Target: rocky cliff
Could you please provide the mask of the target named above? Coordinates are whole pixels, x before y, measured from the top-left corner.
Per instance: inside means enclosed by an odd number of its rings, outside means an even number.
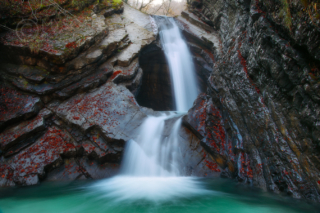
[[[284,193],[293,197],[319,201],[320,184],[319,69],[319,25],[317,19],[310,14],[311,9],[298,1],[203,0],[192,2],[188,10],[176,19],[192,53],[199,84],[199,96],[183,120],[183,125],[180,130],[180,145],[184,158],[181,168],[184,174],[206,177],[218,176],[230,178],[278,193]],[[63,31],[44,28],[48,39],[36,52],[30,44],[23,43],[18,34],[6,33],[1,37],[1,52],[0,143],[0,186],[37,184],[41,181],[89,179],[104,178],[117,173],[126,140],[138,138],[140,124],[149,115],[158,115],[160,111],[175,110],[171,89],[172,85],[166,61],[159,41],[157,24],[153,18],[137,11],[127,5],[115,8],[109,5],[92,5],[76,18],[80,21]],[[172,118],[166,122],[165,137],[174,123]]]
[[[202,139],[202,144],[223,170],[220,176],[234,178],[241,182],[251,183],[255,186],[273,191],[277,193],[284,193],[297,198],[304,198],[314,201],[319,201],[320,183],[320,132],[319,121],[320,117],[319,68],[319,48],[320,36],[319,20],[310,13],[311,9],[302,3],[306,1],[277,1],[269,0],[265,1],[235,0],[193,1],[189,9],[190,13],[189,18],[193,16],[194,20],[210,26],[218,33],[219,43],[214,51],[216,60],[209,78],[207,92],[200,95],[184,119],[186,124]]]
[[[118,173],[126,141],[137,138],[140,134],[139,127],[148,115],[159,115],[159,113],[143,106],[147,103],[156,110],[173,110],[172,100],[165,95],[171,96],[170,81],[165,68],[167,66],[157,39],[157,29],[153,18],[126,5],[115,7],[111,5],[88,5],[90,6],[72,17],[66,16],[61,20],[63,24],[71,24],[60,30],[61,25],[45,26],[38,26],[42,31],[35,31],[33,27],[19,33],[5,32],[1,38],[1,53],[0,139],[0,186],[33,185],[45,181],[68,181],[105,178]],[[208,163],[214,164],[208,156],[204,157],[204,152],[199,139],[183,125],[179,130],[180,140],[180,147],[183,154],[183,163],[180,167],[184,174],[202,176],[218,176],[217,172],[208,168]],[[38,35],[46,40],[36,50],[29,41],[38,42],[33,36]],[[176,118],[167,120],[163,137],[167,137]],[[31,35],[28,42],[20,38]],[[157,109],[158,100],[163,101]],[[168,89],[162,91],[159,87]]]

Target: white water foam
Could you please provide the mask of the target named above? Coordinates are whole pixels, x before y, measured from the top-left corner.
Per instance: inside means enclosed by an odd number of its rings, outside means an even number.
[[[159,202],[172,201],[181,198],[188,198],[202,195],[212,193],[204,188],[200,182],[196,178],[192,177],[161,177],[163,176],[155,177],[131,176],[125,176],[119,175],[119,176],[101,181],[94,185],[93,188],[95,192],[103,192],[102,198],[109,198],[115,202],[119,202],[123,201],[128,202],[134,202],[138,200],[146,200],[154,202]]]
[[[178,132],[181,125],[181,118],[177,119],[172,128],[171,134],[168,138],[164,139],[162,135],[166,119],[173,117],[164,115],[159,117],[149,116],[141,127],[141,135],[138,142],[131,140],[127,142],[121,170],[121,175],[98,182],[93,186],[94,190],[104,192],[102,197],[107,197],[117,201],[122,201],[131,202],[142,199],[156,202],[165,201],[169,201],[173,199],[201,195],[208,193],[200,184],[195,177],[190,177],[180,176],[179,163],[181,154],[179,150],[179,137]]]

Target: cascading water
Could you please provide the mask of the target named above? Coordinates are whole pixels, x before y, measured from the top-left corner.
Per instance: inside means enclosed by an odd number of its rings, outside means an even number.
[[[155,201],[165,201],[180,197],[188,197],[207,193],[193,177],[180,176],[179,161],[181,154],[179,151],[179,133],[182,117],[178,118],[172,126],[172,130],[169,136],[165,138],[163,132],[165,124],[165,120],[170,119],[176,119],[177,114],[165,115],[157,117],[151,116],[146,119],[140,129],[140,136],[137,141],[131,140],[127,142],[122,165],[121,174],[113,178],[105,180],[95,185],[94,190],[103,191],[105,197],[111,198],[116,201],[135,201],[141,199]]]
[[[181,124],[182,116],[181,112],[185,113],[191,106],[197,95],[197,89],[192,59],[186,44],[182,38],[179,29],[172,18],[160,17],[162,20],[160,34],[161,41],[169,66],[172,78],[177,109],[180,113],[169,113],[169,115],[164,114],[158,117],[150,116],[145,120],[141,127],[138,139],[128,141],[126,147],[120,175],[95,185],[95,189],[108,191],[107,196],[117,200],[127,200],[146,199],[156,201],[171,199],[173,197],[180,197],[205,193],[193,177],[185,177],[181,176],[179,160],[181,155],[179,151],[179,132]],[[165,125],[165,121],[169,119],[176,119],[177,116],[181,116],[175,122],[172,127],[172,131],[168,137],[163,137],[163,132]]]
[[[163,17],[159,17],[156,19],[162,19],[162,21],[167,23],[161,25],[161,30],[159,33],[161,41],[162,46],[168,62],[171,76],[171,79],[173,84],[175,101],[177,111],[187,111],[192,105],[198,94],[197,91],[197,85],[194,66],[191,55],[186,43],[183,39],[179,29],[173,18]]]
[[[191,177],[184,177],[181,168],[180,136],[181,114],[169,112],[160,116],[149,116],[141,126],[139,137],[127,142],[123,160],[121,174],[112,178],[96,182],[88,187],[82,187],[73,184],[84,184],[80,182],[73,182],[69,184],[61,184],[46,183],[33,187],[16,187],[9,191],[0,188],[0,212],[11,213],[31,212],[36,213],[44,212],[49,213],[86,213],[90,212],[105,213],[135,212],[144,213],[180,213],[190,212],[205,213],[209,212],[266,213],[319,213],[319,206],[304,206],[296,200],[286,201],[285,197],[258,191],[247,186],[243,187],[233,181],[220,179],[209,180],[199,179]],[[195,97],[195,90],[189,91],[191,83],[187,78],[193,78],[184,67],[191,62],[191,58],[181,55],[187,53],[188,48],[176,48],[182,46],[186,47],[181,38],[180,33],[173,22],[169,18],[160,17],[165,21],[165,25],[159,24],[162,29],[160,33],[161,39],[172,72],[182,72],[178,76],[177,81],[185,79],[180,83],[173,79],[173,84],[181,85],[187,82],[188,88],[184,89],[177,87],[176,103],[179,111],[185,111],[190,107]],[[237,146],[242,146],[242,138],[236,125],[232,126],[238,134]],[[60,168],[55,175],[61,174]],[[192,199],[179,199],[182,198],[190,198],[192,195]],[[205,183],[205,190],[201,183]],[[126,201],[120,203],[114,201]],[[180,100],[181,96],[185,97]]]
[[[141,128],[141,136],[139,139],[139,144],[132,140],[128,141],[127,147],[127,151],[124,157],[122,171],[123,174],[135,176],[179,176],[179,170],[177,164],[179,152],[178,145],[178,132],[180,127],[181,121],[181,117],[176,121],[174,125],[171,133],[168,139],[164,141],[162,135],[166,119],[170,118],[170,116],[164,115],[159,117],[155,117],[151,116],[144,122]]]

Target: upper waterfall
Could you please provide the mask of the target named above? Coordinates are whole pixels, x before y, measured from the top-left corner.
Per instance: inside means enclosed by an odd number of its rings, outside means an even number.
[[[159,33],[162,47],[166,56],[169,66],[174,93],[176,109],[178,111],[187,111],[192,105],[198,94],[197,89],[197,83],[196,79],[194,66],[192,57],[186,43],[183,38],[179,29],[173,18],[165,17],[157,17],[156,19],[161,28]]]

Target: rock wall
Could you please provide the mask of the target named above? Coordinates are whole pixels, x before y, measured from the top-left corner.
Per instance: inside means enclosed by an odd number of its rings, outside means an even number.
[[[241,182],[251,183],[255,186],[273,191],[277,193],[284,193],[297,198],[303,198],[313,201],[320,202],[320,151],[319,64],[319,20],[314,20],[306,12],[302,13],[303,5],[299,0],[289,1],[289,6],[283,14],[283,5],[280,1],[220,0],[203,0],[193,2],[189,9],[195,21],[208,26],[215,30],[219,37],[219,41],[214,50],[215,62],[212,73],[208,79],[208,88],[206,93],[200,95],[184,119],[184,123],[202,140],[202,144],[223,170],[220,176],[234,178]],[[291,25],[282,17],[291,11]]]
[[[314,201],[320,201],[320,187],[319,66],[319,28],[311,16],[299,12],[303,6],[298,0],[290,1],[287,7],[278,1],[222,0],[193,1],[188,11],[183,12],[176,20],[186,39],[193,56],[201,93],[185,117],[180,132],[181,149],[184,154],[182,168],[187,175],[228,177],[268,190]],[[159,114],[143,106],[161,110],[172,110],[173,104],[166,62],[156,37],[154,22],[146,15],[124,5],[124,9],[95,8],[84,17],[84,23],[90,22],[92,27],[79,26],[73,41],[62,35],[62,40],[55,39],[52,44],[57,50],[40,49],[39,53],[34,53],[23,44],[17,43],[14,36],[7,34],[1,38],[0,137],[0,186],[32,185],[44,180],[69,180],[107,177],[117,173],[125,142],[131,138],[137,139],[139,127],[147,116]],[[175,120],[168,120],[164,137],[169,131]],[[283,21],[283,17],[287,17],[291,10],[291,22]]]
[[[156,44],[156,36],[153,31],[152,20],[149,16],[125,5],[121,8],[93,8],[82,15],[85,21],[82,27],[68,29],[57,38],[48,41],[60,45],[61,51],[49,51],[43,48],[36,52],[32,52],[29,46],[15,42],[18,38],[9,33],[0,38],[1,51],[0,74],[0,187],[22,185],[34,185],[44,181],[68,181],[106,178],[118,173],[126,142],[130,139],[138,140],[141,125],[147,116],[160,114],[151,109],[140,106],[135,98],[141,93],[141,87],[148,92],[148,84],[143,84],[143,77],[152,76],[153,67],[148,68],[148,64],[143,55]],[[204,151],[200,144],[200,140],[186,127],[182,126],[179,132],[179,140],[182,152],[181,171],[185,175],[214,176],[220,175],[207,167],[214,163],[209,156],[204,156]],[[162,136],[167,138],[176,119],[167,120],[166,130]],[[73,40],[69,40],[69,33],[75,33]],[[158,47],[156,56],[163,54]],[[171,81],[166,78],[164,84]],[[152,90],[153,81],[149,81]],[[158,94],[164,92],[160,90]]]

